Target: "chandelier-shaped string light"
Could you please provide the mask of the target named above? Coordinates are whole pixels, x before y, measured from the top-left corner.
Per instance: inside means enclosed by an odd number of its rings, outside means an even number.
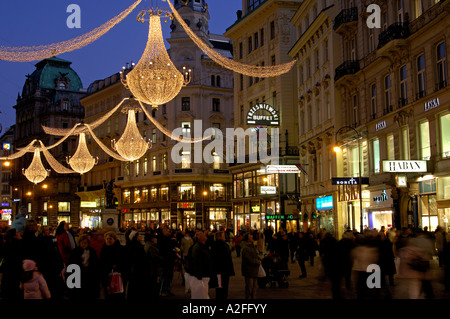
[[[184,67],[182,73],[175,67],[168,54],[165,47],[162,34],[160,16],[166,12],[161,9],[142,10],[138,16],[137,20],[143,23],[148,20],[145,17],[148,12],[149,31],[147,44],[144,52],[138,64],[128,72],[124,69],[120,72],[122,81],[125,87],[130,90],[136,99],[150,105],[156,109],[160,105],[167,103],[176,97],[183,86],[187,85],[190,81],[191,77],[191,70]],[[173,18],[168,12],[166,16]]]
[[[162,0],[167,2],[175,18],[195,44],[207,55],[214,61],[223,67],[231,70],[237,73],[254,77],[275,77],[289,72],[295,64],[297,60],[293,60],[287,63],[271,66],[255,66],[241,63],[222,55],[215,50],[208,44],[206,43],[193,32],[180,15],[169,0]]]
[[[34,150],[34,154],[33,159],[30,165],[27,169],[23,169],[22,171],[26,178],[31,182],[37,184],[41,182],[46,179],[49,175],[50,171],[46,169],[45,168],[41,160],[40,154],[40,150],[41,149],[37,148]]]
[[[138,129],[136,122],[136,110],[131,107],[128,110],[128,114],[127,125],[124,132],[118,141],[112,140],[112,148],[119,153],[119,155],[126,159],[128,161],[132,161],[136,160],[140,158],[145,154],[148,149],[151,149],[152,145],[151,141],[146,142],[142,137]]]
[[[96,158],[92,157],[88,150],[86,142],[85,133],[80,133],[79,137],[79,141],[77,149],[75,153],[72,157],[67,157],[66,160],[73,170],[81,174],[85,173],[91,170],[98,162],[98,157]]]
[[[0,60],[19,62],[27,62],[49,58],[56,55],[76,50],[88,45],[95,41],[106,33],[131,13],[142,0],[137,0],[135,3],[115,17],[111,19],[102,25],[85,34],[69,40],[61,42],[45,45],[34,46],[16,47],[0,46]]]

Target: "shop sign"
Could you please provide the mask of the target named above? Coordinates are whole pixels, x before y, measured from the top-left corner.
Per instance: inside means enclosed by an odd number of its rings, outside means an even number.
[[[333,197],[331,194],[330,196],[320,197],[316,199],[316,209],[320,211],[327,210],[331,210],[333,207]]]
[[[11,144],[9,143],[3,143],[3,150],[11,150]]]
[[[359,177],[333,177],[332,180],[332,185],[359,185]],[[361,181],[363,185],[368,185],[369,183],[369,178],[367,177],[361,177]]]
[[[272,194],[276,194],[277,192],[276,186],[261,186],[260,189],[260,193],[263,194],[267,194],[265,195]]]
[[[383,161],[383,172],[427,172],[427,162],[424,160],[401,160],[397,161]]]
[[[247,114],[246,124],[250,125],[254,125],[275,126],[279,126],[279,114],[277,110],[276,110],[270,105],[264,103],[260,103],[250,108]]]
[[[195,205],[195,203],[191,203],[189,202],[187,203],[179,203],[177,204],[177,208],[189,208],[193,209]]]
[[[382,130],[382,129],[386,128],[386,121],[382,120],[384,121],[379,122],[375,125],[376,131]]]
[[[1,203],[1,207],[5,207],[9,206],[9,203]]]
[[[294,215],[290,214],[291,215],[266,215],[265,218],[267,220],[292,220],[294,219]]]
[[[96,208],[97,206],[97,202],[82,201],[81,200],[80,207],[85,208]]]
[[[386,190],[381,190],[383,191],[372,192],[371,195],[371,207],[380,207],[378,206],[385,207],[391,207],[393,203],[393,201],[391,197],[387,194]]]
[[[299,168],[295,165],[268,165],[265,167],[266,173],[267,174],[286,173],[300,173],[300,172]]]
[[[439,98],[434,98],[436,99],[433,99],[429,101],[425,102],[424,107],[425,111],[427,111],[434,108],[438,107],[440,105]]]
[[[252,206],[251,209],[252,207],[252,212],[260,212],[260,206]]]
[[[12,209],[2,209],[4,210],[0,210],[1,213],[4,214],[12,214]]]

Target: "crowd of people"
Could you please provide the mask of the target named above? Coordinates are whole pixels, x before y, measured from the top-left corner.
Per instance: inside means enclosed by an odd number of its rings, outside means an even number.
[[[235,234],[229,230],[212,231],[198,230],[173,230],[164,226],[142,232],[132,228],[120,232],[73,228],[62,220],[56,229],[46,226],[39,228],[35,220],[26,220],[22,228],[6,228],[1,231],[0,261],[1,281],[1,298],[8,299],[65,299],[156,299],[174,295],[172,291],[172,283],[175,273],[179,273],[186,291],[192,299],[209,299],[211,289],[215,289],[215,299],[227,299],[230,279],[235,273],[232,256],[233,250],[241,262],[241,273],[244,278],[245,299],[255,299],[263,258],[272,254],[278,256],[283,268],[300,267],[300,279],[307,277],[307,265],[321,268],[323,275],[322,280],[328,279],[331,283],[333,298],[339,299],[343,297],[342,289],[355,290],[357,298],[391,298],[389,286],[398,285],[397,281],[404,284],[405,298],[433,297],[433,288],[429,277],[430,261],[435,255],[445,274],[445,289],[450,292],[450,246],[445,230],[439,227],[435,231],[404,229],[365,229],[362,233],[348,229],[339,240],[324,230],[318,233],[279,229],[276,233],[271,227],[259,230],[242,229]],[[369,289],[367,282],[372,274],[368,269],[374,265],[378,266],[381,273],[380,281],[381,289]],[[81,274],[77,289],[72,289],[69,284],[74,265],[78,265]]]

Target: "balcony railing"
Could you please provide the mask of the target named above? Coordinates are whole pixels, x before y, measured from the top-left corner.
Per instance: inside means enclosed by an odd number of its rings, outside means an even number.
[[[357,21],[358,21],[358,12],[357,7],[353,7],[348,9],[343,9],[336,17],[334,23],[333,29],[336,30],[342,25],[346,23]]]
[[[335,73],[334,81],[336,81],[342,77],[346,75],[353,74],[357,73],[360,69],[359,61],[355,60],[349,60],[344,62],[336,68]]]
[[[379,38],[378,49],[385,45],[389,42],[396,39],[403,39],[407,38],[410,34],[409,27],[409,23],[407,22],[398,22],[389,26],[387,29],[380,33]]]

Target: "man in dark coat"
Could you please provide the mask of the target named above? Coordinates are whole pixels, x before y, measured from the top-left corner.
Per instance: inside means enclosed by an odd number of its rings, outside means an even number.
[[[216,298],[222,300],[227,299],[228,293],[229,282],[230,276],[235,276],[234,268],[232,260],[231,253],[229,246],[226,242],[225,232],[220,231],[215,234],[215,242],[213,246],[212,253],[213,266],[214,272],[217,277]],[[220,282],[218,281],[220,276]]]
[[[309,259],[308,258],[308,254],[305,236],[303,232],[299,232],[298,235],[297,245],[296,254],[296,258],[301,270],[301,274],[298,278],[305,278],[307,275],[305,264],[305,260]]]
[[[256,299],[256,294],[258,273],[261,262],[259,258],[258,252],[253,242],[253,236],[249,233],[245,233],[242,243],[243,248],[242,251],[242,265],[241,263],[242,274],[245,278],[245,299]]]
[[[198,285],[202,285],[204,281],[209,282],[213,275],[213,266],[212,261],[211,254],[206,244],[207,238],[206,234],[202,231],[196,232],[196,242],[190,249],[188,256],[188,271],[191,276],[191,299],[201,299],[205,298],[209,299],[208,292],[208,284],[202,288],[206,290],[195,289]]]
[[[172,288],[172,282],[174,273],[175,257],[175,241],[172,240],[171,232],[168,228],[164,227],[161,234],[158,237],[157,242],[160,255],[162,258],[160,281],[161,286],[160,291],[160,296],[172,296],[174,295],[171,290]]]

